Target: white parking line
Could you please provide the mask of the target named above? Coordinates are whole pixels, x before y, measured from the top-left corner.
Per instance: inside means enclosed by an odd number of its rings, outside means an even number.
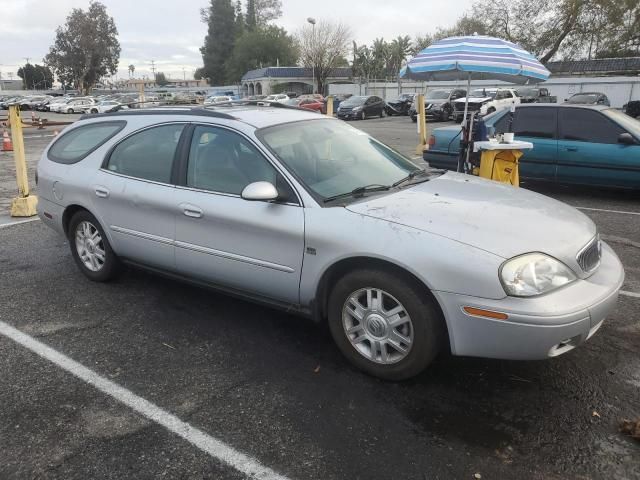
[[[9,227],[15,225],[16,225],[33,222],[35,221],[39,221],[41,219],[38,217],[33,217],[28,219],[22,220],[18,220],[14,221],[10,220],[9,222],[5,223],[0,223],[0,229]],[[2,222],[1,218],[0,222]]]
[[[629,211],[611,210],[594,208],[584,207],[575,206],[574,208],[581,209],[579,210],[593,211],[609,213],[623,214],[634,215],[640,215],[640,212],[631,212]]]
[[[626,291],[620,290],[619,292],[621,296],[622,295],[635,298],[640,298],[640,293]]]
[[[0,321],[0,334],[10,339],[75,376],[163,427],[181,437],[202,451],[253,479],[268,480],[287,480],[287,478],[264,466],[254,459],[234,449],[225,443],[207,434],[123,387],[103,377],[79,363],[39,341],[4,322]]]
[[[27,139],[34,138],[52,137],[57,136],[54,134],[42,134],[40,135],[36,135],[24,136],[23,138]]]

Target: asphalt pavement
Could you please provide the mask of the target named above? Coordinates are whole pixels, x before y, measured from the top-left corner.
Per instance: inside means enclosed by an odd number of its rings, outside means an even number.
[[[67,242],[37,220],[0,227],[0,479],[172,478],[211,479],[257,478],[315,479],[466,479],[618,479],[640,479],[640,444],[618,432],[619,421],[640,416],[640,195],[631,193],[527,184],[530,188],[584,209],[623,261],[627,277],[617,309],[589,342],[558,358],[536,362],[515,362],[441,356],[427,371],[411,381],[390,384],[355,371],[336,349],[326,328],[297,317],[132,269],[112,284],[94,284],[75,268]],[[353,124],[407,154],[416,146],[415,124],[405,117],[361,121]],[[11,195],[9,154],[0,152],[0,213]],[[26,138],[29,162],[33,165],[51,137]]]

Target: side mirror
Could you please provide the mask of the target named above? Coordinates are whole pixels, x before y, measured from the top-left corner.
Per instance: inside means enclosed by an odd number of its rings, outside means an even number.
[[[253,201],[274,201],[279,197],[278,192],[275,186],[269,182],[263,181],[258,181],[248,185],[242,190],[241,196],[244,200]]]
[[[621,133],[618,137],[618,143],[620,143],[626,145],[635,145],[638,143],[632,135],[626,132],[625,133]]]

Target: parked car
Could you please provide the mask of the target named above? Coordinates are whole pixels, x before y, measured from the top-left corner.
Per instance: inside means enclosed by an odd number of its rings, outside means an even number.
[[[521,179],[532,179],[567,184],[577,184],[640,189],[640,122],[615,109],[609,107],[565,104],[529,104],[517,106],[513,119],[508,109],[497,112],[483,119],[488,131],[498,133],[508,131],[510,122],[516,139],[534,143],[533,149],[526,151],[519,161],[519,171]],[[424,160],[434,167],[456,170],[459,145],[460,126],[454,126],[435,129],[430,140],[430,149],[423,154]]]
[[[624,105],[623,107],[623,111],[628,115],[634,118],[637,118],[640,114],[640,101],[638,100],[634,100],[636,101],[631,101]]]
[[[226,103],[232,101],[232,98],[229,96],[210,96],[205,99],[204,104],[205,105],[211,105],[219,103]]]
[[[500,109],[521,103],[514,89],[492,88],[479,88],[472,91],[469,97],[468,111],[475,112],[479,112],[480,116],[492,113]],[[454,108],[453,117],[456,122],[462,121],[464,115],[466,96],[454,101]]]
[[[58,97],[49,101],[49,103],[44,106],[45,110],[44,111],[56,112],[59,113],[62,106],[66,104],[73,99],[69,97]]]
[[[625,273],[614,251],[600,239],[594,222],[571,206],[535,193],[483,179],[437,170],[421,170],[406,158],[358,129],[338,120],[300,110],[244,106],[215,111],[203,109],[152,109],[138,116],[121,112],[83,119],[63,131],[44,151],[38,166],[38,213],[43,222],[67,238],[73,259],[85,276],[94,282],[114,279],[123,261],[309,316],[327,324],[340,350],[357,367],[381,378],[399,380],[418,374],[443,350],[458,355],[513,359],[546,359],[568,352],[594,335],[615,305]]]
[[[105,100],[95,104],[85,107],[85,113],[95,114],[99,114],[119,111],[124,108],[129,108],[125,105],[123,105],[116,101],[112,100]]]
[[[285,103],[290,98],[285,94],[273,94],[264,98],[265,103],[266,102],[270,102]]]
[[[551,95],[548,89],[544,87],[539,87],[524,86],[515,90],[519,98],[521,103],[557,103],[557,97]]]
[[[14,104],[18,104],[23,98],[22,96],[13,96],[7,98],[1,102],[0,103],[0,109],[7,110],[8,110],[9,106]]]
[[[409,115],[409,110],[416,94],[414,93],[402,93],[395,100],[387,101],[385,109],[387,115]]]
[[[569,99],[565,99],[565,103],[574,104],[597,105],[601,105],[610,106],[610,102],[608,98],[605,94],[598,92],[585,92],[572,95]]]
[[[336,111],[338,118],[346,120],[351,119],[356,119],[363,120],[371,116],[385,117],[385,102],[380,97],[374,96],[353,96],[340,103],[340,104]]]
[[[19,101],[20,110],[35,110],[35,107],[41,103],[51,98],[51,97],[43,95],[37,95],[35,96],[29,96],[25,97]]]
[[[95,105],[95,101],[89,97],[80,97],[82,98],[75,97],[65,104],[60,104],[58,111],[61,113],[73,114],[74,113],[82,113],[91,106]]]
[[[326,107],[324,103],[311,98],[303,98],[299,97],[297,98],[292,98],[285,102],[286,106],[287,105],[304,108],[320,113],[324,112]]]
[[[428,91],[425,96],[425,115],[427,119],[432,120],[448,121],[454,110],[454,106],[453,102],[458,99],[466,97],[466,90],[462,89],[437,89]],[[413,122],[417,122],[417,109],[414,101],[410,107],[409,114]]]

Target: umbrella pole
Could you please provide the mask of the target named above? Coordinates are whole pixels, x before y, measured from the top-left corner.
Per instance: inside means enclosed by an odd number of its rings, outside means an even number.
[[[465,168],[466,159],[465,159],[468,142],[470,137],[470,133],[465,130],[466,123],[468,112],[468,107],[470,90],[471,80],[471,73],[468,73],[467,92],[465,98],[465,106],[462,123],[461,125],[462,129],[462,133],[461,144],[465,147],[465,151],[461,149],[460,153],[460,157],[458,161],[457,172],[463,172]]]
[[[463,118],[463,125],[467,124],[466,123],[467,116],[470,90],[471,80],[471,75],[469,72],[468,76],[467,89],[467,93],[465,97],[465,106]]]

